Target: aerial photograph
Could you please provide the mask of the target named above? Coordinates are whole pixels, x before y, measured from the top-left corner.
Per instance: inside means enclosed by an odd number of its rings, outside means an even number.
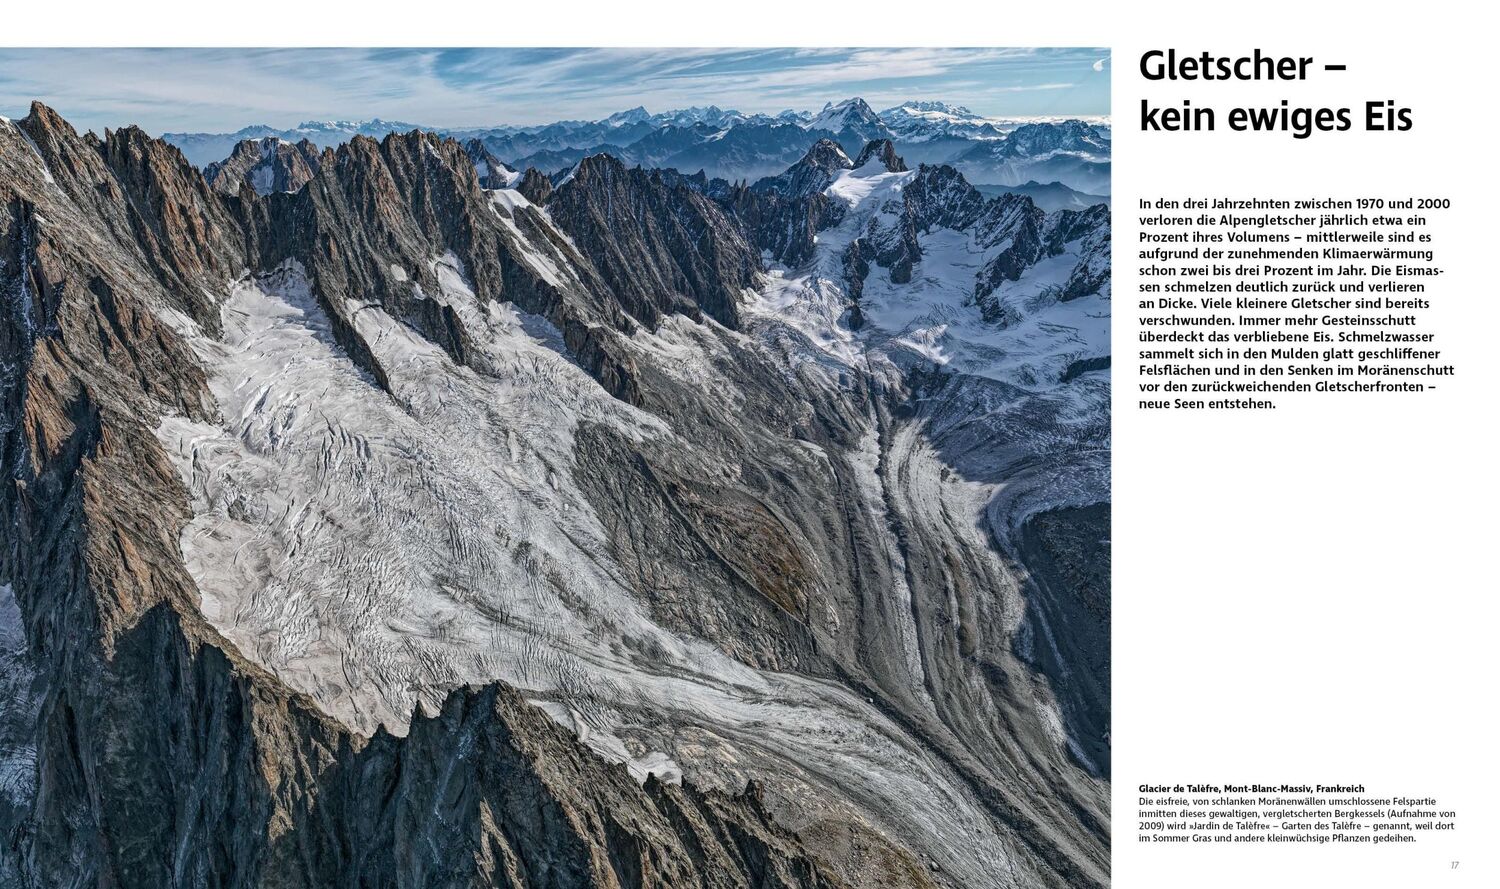
[[[209,887],[714,887],[718,889],[1083,889],[1110,885],[1111,705],[1111,68],[1108,48],[0,49],[0,887]]]

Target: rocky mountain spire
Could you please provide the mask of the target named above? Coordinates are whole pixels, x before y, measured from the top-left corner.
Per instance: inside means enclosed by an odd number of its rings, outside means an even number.
[[[550,198],[553,192],[553,185],[550,178],[533,167],[528,167],[525,171],[516,187],[518,191],[532,203],[540,206],[545,204]]]
[[[204,177],[216,190],[229,195],[237,195],[242,184],[248,183],[257,194],[266,195],[275,192],[295,192],[316,174],[319,163],[320,150],[311,141],[304,139],[292,145],[272,136],[258,140],[249,140],[238,143],[230,157],[204,168]]]
[[[780,175],[761,180],[754,185],[755,190],[763,192],[773,192],[790,197],[804,197],[816,192],[821,192],[832,180],[837,171],[854,167],[853,163],[837,142],[824,138],[814,143],[803,158]]]
[[[906,172],[907,168],[903,160],[898,156],[893,142],[889,138],[870,141],[861,152],[852,165],[856,168],[864,167],[872,158],[877,158],[887,172]]]
[[[480,185],[487,189],[509,188],[515,173],[493,155],[480,139],[469,139],[464,144],[464,150],[474,164]]]

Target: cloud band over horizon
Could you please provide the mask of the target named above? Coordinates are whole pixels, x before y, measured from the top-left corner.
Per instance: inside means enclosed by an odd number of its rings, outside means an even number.
[[[1109,115],[1109,74],[1099,62],[1109,51],[1101,48],[656,49],[107,49],[0,49],[0,114],[24,115],[33,98],[46,102],[83,130],[136,124],[151,132],[231,132],[256,123],[286,129],[307,120],[386,118],[441,128],[539,124],[568,119],[596,119],[639,104],[654,112],[710,104],[748,113],[820,108],[825,102],[860,95],[878,110],[911,99],[936,99],[964,105],[985,116]]]

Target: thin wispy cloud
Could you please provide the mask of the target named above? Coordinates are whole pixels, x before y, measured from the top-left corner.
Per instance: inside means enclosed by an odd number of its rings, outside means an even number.
[[[33,98],[48,102],[81,127],[97,130],[136,123],[150,131],[231,131],[254,123],[286,128],[308,119],[396,119],[436,127],[541,123],[561,119],[591,119],[640,104],[655,112],[709,103],[750,113],[819,108],[823,103],[859,95],[879,109],[913,98],[946,100],[989,115],[1108,114],[1109,88],[1100,49],[938,48],[818,49],[375,49],[0,49],[0,114],[22,115]]]

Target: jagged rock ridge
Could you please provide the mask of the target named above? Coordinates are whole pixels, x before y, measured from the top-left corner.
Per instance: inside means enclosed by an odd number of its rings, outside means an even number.
[[[638,107],[594,121],[562,121],[540,126],[500,126],[440,133],[477,146],[519,172],[533,166],[549,176],[591,155],[607,153],[630,165],[705,173],[710,178],[751,181],[780,172],[804,154],[810,141],[827,137],[852,157],[871,141],[889,140],[910,163],[949,164],[963,170],[977,184],[1020,186],[1033,179],[1044,183],[1060,179],[1082,193],[1108,191],[1109,126],[1106,120],[1061,119],[1046,121],[983,117],[961,106],[935,101],[909,101],[877,113],[858,97],[829,104],[819,113],[787,111],[777,115],[744,114],[711,106],[654,114]],[[204,166],[225,158],[239,141],[275,137],[293,144],[307,139],[321,148],[334,147],[358,135],[380,138],[389,133],[413,130],[415,125],[377,120],[309,123],[282,132],[266,126],[248,127],[234,134],[170,133],[163,138],[183,149],[194,163]]]

